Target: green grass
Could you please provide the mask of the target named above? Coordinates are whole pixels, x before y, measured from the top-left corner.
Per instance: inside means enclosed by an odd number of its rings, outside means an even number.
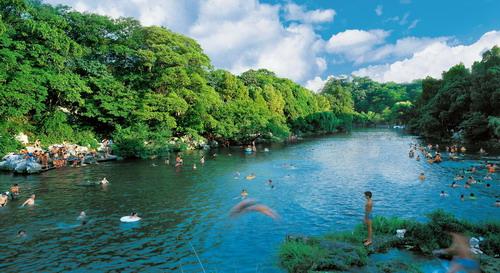
[[[369,254],[385,252],[391,248],[405,248],[410,247],[414,251],[424,255],[431,255],[433,250],[448,247],[451,243],[451,238],[447,232],[459,232],[471,236],[485,238],[480,244],[481,250],[490,257],[497,257],[500,253],[500,222],[482,223],[473,224],[456,218],[440,209],[428,215],[429,221],[424,223],[396,218],[375,217],[373,221],[374,241],[373,247],[365,248],[362,243],[366,235],[366,227],[362,224],[357,225],[352,232],[332,232],[320,237],[304,239],[288,240],[282,244],[279,255],[281,266],[289,272],[295,273],[315,271],[339,271],[348,270],[352,267],[366,265]],[[405,239],[400,239],[395,236],[397,229],[406,229]],[[394,265],[380,265],[381,272],[392,272]],[[408,267],[405,272],[420,272],[413,265],[403,265]],[[491,264],[491,259],[481,259],[482,266],[484,260]]]

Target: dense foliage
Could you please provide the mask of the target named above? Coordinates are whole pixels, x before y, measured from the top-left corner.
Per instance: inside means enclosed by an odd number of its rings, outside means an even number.
[[[18,148],[12,136],[21,131],[29,135],[31,140],[39,137],[44,145],[65,140],[82,144],[93,143],[97,137],[113,137],[118,149],[127,155],[138,155],[144,146],[163,148],[170,138],[185,136],[192,139],[204,139],[239,143],[261,138],[284,138],[290,135],[314,131],[331,132],[350,126],[352,108],[334,104],[327,96],[314,93],[289,80],[280,78],[268,70],[248,71],[238,77],[226,71],[213,69],[209,59],[194,40],[157,26],[143,27],[136,20],[129,18],[112,19],[100,15],[76,12],[62,6],[54,7],[32,0],[3,0],[0,4],[0,152],[12,151]]]
[[[435,79],[429,77],[423,80],[422,85],[423,91],[422,96],[416,101],[416,115],[411,121],[412,128],[427,137],[438,139],[448,139],[454,135],[469,141],[487,140],[493,138],[500,138],[500,48],[496,46],[483,53],[482,60],[474,63],[470,71],[462,64],[457,65],[444,72],[441,80]]]
[[[355,77],[351,80],[332,78],[328,80],[321,92],[330,102],[335,108],[345,112],[354,109],[354,122],[361,125],[368,125],[380,123],[385,123],[406,124],[411,116],[416,98],[420,96],[421,90],[421,85],[420,81],[416,81],[410,84],[383,83],[379,83],[365,77]]]

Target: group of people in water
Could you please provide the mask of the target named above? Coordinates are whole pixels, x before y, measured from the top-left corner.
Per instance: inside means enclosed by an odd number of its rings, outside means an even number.
[[[454,178],[450,185],[452,189],[463,187],[465,189],[469,189],[473,187],[473,185],[484,185],[485,188],[491,188],[492,184],[491,182],[496,171],[497,165],[491,162],[485,161],[484,163],[472,166],[467,169],[462,169]],[[410,149],[408,154],[410,158],[414,158],[416,154],[416,160],[419,161],[421,157],[415,152],[419,151],[427,158],[429,163],[439,163],[443,161],[443,158],[439,150],[439,144],[434,145],[430,144],[426,146],[411,144]],[[451,146],[446,146],[445,149],[449,159],[456,161],[458,158],[458,153],[466,153],[466,147],[455,145]],[[461,201],[470,200],[476,200],[477,197],[474,192],[467,195],[461,193],[460,198]],[[418,178],[422,181],[426,179],[425,173],[421,172]],[[440,192],[440,197],[448,197],[448,194],[444,190]],[[493,205],[500,208],[500,199],[497,199]],[[486,151],[481,147],[478,154],[485,155]],[[481,179],[474,179],[475,175],[481,175]],[[463,186],[458,183],[464,180],[465,182]],[[485,174],[480,173],[484,170]],[[433,150],[435,154],[432,154]],[[464,177],[468,176],[467,179]]]

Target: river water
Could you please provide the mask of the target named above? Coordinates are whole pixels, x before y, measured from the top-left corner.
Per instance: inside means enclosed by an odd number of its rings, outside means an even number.
[[[7,190],[12,183],[20,183],[23,197],[0,209],[0,270],[7,272],[106,272],[203,272],[201,264],[206,272],[282,272],[277,263],[277,250],[287,234],[319,235],[331,231],[349,229],[362,221],[364,200],[363,191],[370,190],[374,194],[374,215],[397,216],[425,221],[425,214],[440,208],[472,221],[491,220],[498,216],[500,209],[493,206],[496,195],[500,195],[498,173],[490,189],[478,184],[469,189],[448,187],[457,171],[477,161],[445,162],[438,165],[407,158],[409,143],[417,141],[415,137],[388,130],[365,130],[343,135],[311,139],[290,145],[273,145],[267,153],[261,146],[256,154],[246,155],[239,150],[221,149],[215,159],[208,156],[204,167],[199,164],[201,150],[184,154],[185,166],[179,169],[164,164],[164,160],[135,160],[103,163],[79,168],[65,168],[31,176],[0,175],[0,190]],[[254,198],[274,209],[282,218],[277,221],[260,214],[249,214],[236,218],[229,218],[229,209],[240,201],[238,197],[241,189],[247,189],[250,198]],[[143,219],[139,223],[125,224],[119,221],[121,216],[127,215],[136,210]],[[19,208],[22,202],[30,193],[37,193],[37,204],[31,208]],[[87,181],[98,181],[104,177],[111,181],[109,186],[81,186]],[[86,226],[80,227],[75,219],[83,209],[90,220]],[[474,201],[459,201],[459,195],[474,192],[479,198]],[[16,238],[17,230],[27,230],[28,237],[22,239]],[[428,178],[423,182],[418,181],[419,172],[424,172]],[[450,194],[446,199],[439,196],[441,189]],[[254,172],[257,178],[250,181],[244,178]],[[265,182],[271,178],[275,187],[271,188]],[[194,162],[199,166],[195,171],[191,167]]]

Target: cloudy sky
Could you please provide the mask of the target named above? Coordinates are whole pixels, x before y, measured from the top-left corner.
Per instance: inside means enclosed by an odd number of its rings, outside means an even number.
[[[290,78],[314,90],[321,87],[325,79],[332,75],[351,75],[366,76],[381,82],[407,82],[427,76],[440,77],[441,72],[453,65],[461,62],[468,66],[481,58],[481,53],[495,45],[500,45],[500,1],[494,0],[372,0],[159,0],[43,0],[47,3],[68,5],[79,11],[93,12],[114,17],[124,16],[137,18],[145,25],[161,25],[196,39],[211,58],[214,66],[238,73],[254,68],[266,68],[276,72],[280,76]]]

